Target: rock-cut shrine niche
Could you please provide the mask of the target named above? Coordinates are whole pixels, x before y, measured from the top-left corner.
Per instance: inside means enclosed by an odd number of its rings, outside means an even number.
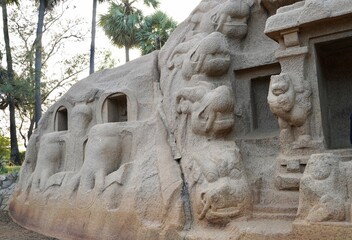
[[[270,110],[269,105],[267,101],[267,97],[269,88],[270,80],[270,76],[265,76],[251,79],[251,93],[252,125],[252,129],[256,131],[263,132],[276,132],[278,128],[277,120],[273,113]]]
[[[352,37],[340,39],[316,44],[317,55],[318,59],[318,66],[317,64],[320,101],[322,114],[323,130],[324,136],[327,146],[327,148],[332,149],[349,148],[351,146],[350,139],[350,117],[352,113],[352,100],[351,96],[352,88],[352,74],[351,70],[352,54]]]
[[[59,107],[56,113],[55,122],[55,127],[56,131],[64,131],[68,130],[68,112],[66,107],[62,106],[60,107]]]
[[[103,106],[103,121],[106,122],[125,122],[128,120],[127,107],[127,97],[125,94],[121,93],[114,93],[116,94],[109,95],[105,100]]]

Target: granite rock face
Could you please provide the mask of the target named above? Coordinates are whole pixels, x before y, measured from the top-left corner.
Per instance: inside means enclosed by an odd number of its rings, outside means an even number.
[[[64,239],[263,239],[346,239],[352,235],[350,189],[352,152],[348,143],[349,118],[352,108],[350,97],[342,97],[352,91],[350,69],[347,64],[352,57],[352,3],[342,0],[335,1],[313,0],[305,1],[203,0],[186,20],[180,24],[160,51],[147,55],[118,68],[95,73],[75,85],[47,111],[30,140],[25,161],[22,166],[18,182],[10,204],[10,214],[17,223],[46,235]]]
[[[6,210],[6,212],[9,208],[9,206],[10,198],[15,188],[17,177],[18,179],[18,173],[9,173],[11,174],[6,174],[0,175],[0,209],[2,210]]]

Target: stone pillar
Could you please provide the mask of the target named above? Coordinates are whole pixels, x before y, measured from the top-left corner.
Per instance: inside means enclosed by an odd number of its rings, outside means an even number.
[[[314,144],[313,145],[310,129],[310,119],[312,107],[311,98],[311,88],[310,81],[305,76],[305,61],[308,54],[308,50],[307,46],[301,46],[299,32],[299,28],[288,29],[281,31],[279,37],[280,49],[276,51],[275,55],[279,62],[282,70],[280,74],[272,76],[270,86],[268,97],[268,101],[271,110],[278,118],[280,129],[280,154],[278,158],[278,169],[276,179],[276,186],[281,190],[298,190],[299,186],[299,182],[302,175],[303,169],[302,165],[306,164]]]

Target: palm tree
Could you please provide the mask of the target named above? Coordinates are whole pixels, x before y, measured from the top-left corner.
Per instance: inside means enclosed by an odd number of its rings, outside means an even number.
[[[137,32],[143,18],[143,15],[140,9],[139,9],[132,5],[139,0],[120,0],[119,2],[115,2],[111,3],[109,10],[107,14],[101,16],[99,24],[104,30],[106,35],[110,38],[113,43],[119,47],[125,47],[126,62],[130,61],[129,60],[129,49],[138,45],[136,37]],[[159,0],[143,0],[143,3],[148,6],[151,6],[156,9],[159,5]]]
[[[95,49],[95,43],[96,25],[96,20],[97,2],[101,3],[105,1],[106,0],[97,0],[93,0],[93,7],[92,20],[91,37],[90,57],[90,67],[89,74],[95,73],[94,72],[94,67]]]
[[[145,17],[142,24],[140,29],[137,34],[138,43],[143,55],[147,54],[155,50],[159,50],[165,44],[173,30],[177,27],[177,22],[175,21],[165,13],[161,11],[157,11],[149,16]]]
[[[41,117],[41,88],[41,79],[42,57],[42,38],[44,22],[44,15],[46,10],[50,10],[54,8],[55,4],[56,6],[60,0],[39,0],[39,4],[38,19],[36,35],[36,41],[35,64],[35,123],[37,128],[38,124],[38,123]],[[38,0],[35,1],[38,2]]]
[[[3,21],[3,28],[5,45],[6,49],[7,69],[7,80],[10,86],[14,87],[14,73],[12,63],[11,46],[10,46],[8,26],[7,11],[7,4],[19,4],[18,0],[0,0],[2,9]],[[10,134],[11,156],[11,160],[14,164],[19,165],[20,163],[20,158],[17,140],[16,124],[15,115],[15,107],[14,98],[11,90],[8,95],[8,102],[10,117]]]

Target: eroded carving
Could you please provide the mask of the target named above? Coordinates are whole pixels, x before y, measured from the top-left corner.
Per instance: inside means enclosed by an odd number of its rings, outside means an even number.
[[[85,104],[78,104],[72,108],[70,115],[70,130],[64,133],[64,139],[65,149],[62,149],[60,153],[65,161],[62,160],[61,173],[60,171],[52,175],[48,180],[45,186],[45,190],[53,186],[60,186],[65,178],[67,174],[69,174],[80,168],[82,166],[84,155],[85,142],[87,141],[87,129],[92,119],[92,111],[90,107]],[[69,160],[69,158],[74,154],[75,156],[75,161]],[[68,168],[72,171],[67,171]],[[56,133],[60,135],[60,132]]]
[[[314,24],[305,22],[302,30],[300,23],[288,24],[297,19],[311,19],[299,10],[306,5],[297,4],[283,8],[277,15],[282,22],[269,25],[268,36],[276,39],[272,43],[263,33],[267,14],[262,5],[273,13],[277,8],[297,1],[203,0],[188,19],[177,28],[163,49],[130,62],[118,68],[95,73],[73,86],[45,115],[35,134],[31,139],[19,183],[10,206],[10,213],[19,223],[31,229],[62,239],[239,239],[282,238],[306,240],[311,238],[306,229],[312,226],[320,230],[329,224],[328,236],[332,236],[330,229],[343,228],[342,236],[351,236],[350,209],[352,194],[352,176],[351,151],[347,149],[331,151],[335,154],[312,155],[301,181],[305,166],[311,154],[330,151],[322,148],[324,141],[320,124],[315,125],[320,116],[318,103],[320,94],[314,72],[316,60],[311,52],[320,31]],[[262,107],[262,96],[266,96],[270,76],[281,70],[282,74],[272,76],[267,101],[273,113],[279,118],[280,137],[275,129],[258,128],[259,124],[271,112],[255,110]],[[62,105],[64,124],[59,128],[55,128],[56,112]],[[336,17],[333,24],[341,22],[349,26],[347,19]],[[330,29],[324,29],[324,38],[331,38]],[[260,91],[259,98],[253,97],[257,86]],[[280,25],[289,25],[289,29],[281,30]],[[312,28],[315,32],[313,37],[307,34]],[[336,1],[331,1],[323,7],[334,5]],[[340,26],[341,34],[346,34],[345,28]],[[292,227],[298,209],[298,218]],[[308,4],[313,11],[315,4]],[[351,46],[346,41],[341,45]],[[314,0],[321,5],[322,0]]]
[[[293,4],[297,2],[301,1],[303,0],[261,0],[261,2],[265,8],[266,8],[270,15],[271,15],[275,14],[278,8],[289,5]]]
[[[336,155],[330,154],[316,154],[311,156],[304,174],[300,183],[300,200],[298,212],[298,217],[307,221],[312,222],[335,221],[343,221],[346,217],[345,210],[346,192],[344,188],[343,174],[340,170],[339,165],[340,159]]]
[[[200,186],[197,191],[200,202],[198,205],[198,218],[201,220],[205,218],[210,222],[223,224],[228,222],[232,219],[248,215],[251,204],[250,190],[248,184],[246,174],[243,168],[241,155],[237,146],[233,143],[222,145],[220,141],[218,141],[213,143],[219,150],[211,149],[215,151],[210,153],[209,149],[199,149],[199,155],[193,155],[194,163],[199,167],[201,176],[196,180],[200,182]]]
[[[182,89],[177,95],[178,113],[188,114],[192,115],[191,120],[192,129],[195,134],[205,135],[210,133],[214,134],[218,134],[230,131],[234,123],[233,116],[233,110],[234,106],[232,94],[232,90],[226,86],[221,86],[214,89],[213,85],[206,82],[200,81],[197,87],[191,87]]]
[[[214,32],[206,37],[201,41],[193,48],[188,52],[183,62],[182,70],[183,74],[186,79],[190,79],[193,75],[202,73],[206,74],[210,76],[219,76],[223,75],[228,71],[230,64],[230,53],[227,41],[224,35],[218,32]]]
[[[86,193],[93,190],[98,194],[102,193],[105,189],[115,182],[122,185],[125,179],[120,179],[125,172],[125,167],[120,168],[122,164],[126,164],[130,161],[129,150],[131,148],[132,134],[124,129],[121,131],[111,131],[115,128],[119,129],[119,125],[115,123],[108,123],[94,126],[89,132],[88,141],[86,147],[85,154],[86,158],[79,172],[68,181],[69,190],[68,193],[71,194],[77,190],[79,201],[84,202],[84,197]],[[99,158],[99,162],[95,161]]]
[[[198,10],[204,11],[203,7],[208,9],[208,13],[202,15],[201,19],[195,20],[198,15],[195,12],[194,19],[195,23],[199,29],[195,29],[186,34],[184,41],[176,45],[169,57],[167,65],[169,69],[173,69],[174,65],[179,67],[183,63],[188,63],[190,57],[193,52],[191,49],[198,44],[199,44],[202,49],[197,51],[202,55],[213,52],[214,53],[221,54],[218,48],[222,48],[227,45],[226,37],[236,41],[236,44],[246,36],[248,29],[247,23],[250,13],[250,9],[253,4],[253,0],[242,0],[238,1],[234,0],[227,0],[226,2],[220,5],[211,2],[207,3],[203,2],[198,6]],[[219,63],[217,66],[221,71],[226,71],[226,66],[228,66],[228,60],[222,59],[224,66]],[[183,56],[188,52],[188,58],[187,56],[184,62]],[[185,76],[191,77],[193,73],[189,73]],[[202,64],[204,57],[200,59]],[[217,34],[216,32],[222,33],[224,35]],[[228,53],[230,51],[225,48]],[[222,43],[217,43],[218,40]],[[199,56],[194,58],[199,59]]]
[[[195,35],[190,41],[179,44],[171,56],[176,54],[185,53],[183,62],[173,66],[182,70],[183,87],[175,93],[177,118],[179,122],[177,130],[180,136],[175,140],[185,157],[180,161],[185,161],[184,168],[190,164],[191,171],[186,170],[186,180],[190,185],[191,195],[197,200],[193,204],[195,211],[198,220],[218,224],[225,224],[234,219],[249,215],[251,204],[250,190],[245,172],[242,165],[242,157],[235,143],[231,141],[225,141],[221,138],[229,134],[234,126],[234,96],[230,81],[234,77],[231,71],[231,54],[228,41],[229,37],[240,40],[246,35],[250,4],[245,1],[228,1],[223,5],[215,9],[210,19],[216,27],[215,32],[198,39],[201,34]],[[197,139],[198,143],[193,146],[185,145],[182,141],[193,141]]]
[[[311,147],[310,143],[312,139],[310,133],[309,120],[309,116],[311,113],[311,91],[310,87],[299,80],[294,82],[289,74],[283,74],[272,76],[271,79],[268,97],[268,102],[271,110],[278,118],[280,129],[280,140],[284,148],[291,144],[293,148],[300,148]]]
[[[250,0],[244,1],[229,0],[222,5],[221,5],[215,14],[211,18],[216,27],[216,31],[222,32],[224,34],[228,37],[238,39],[242,39],[247,33],[247,21],[249,17],[251,4],[252,6],[254,1]]]
[[[40,146],[39,147],[38,158],[37,162],[36,167],[29,180],[27,188],[32,188],[35,190],[39,190],[44,191],[48,178],[61,170],[64,163],[65,145],[65,138],[66,132],[54,132],[45,135],[42,137]]]

